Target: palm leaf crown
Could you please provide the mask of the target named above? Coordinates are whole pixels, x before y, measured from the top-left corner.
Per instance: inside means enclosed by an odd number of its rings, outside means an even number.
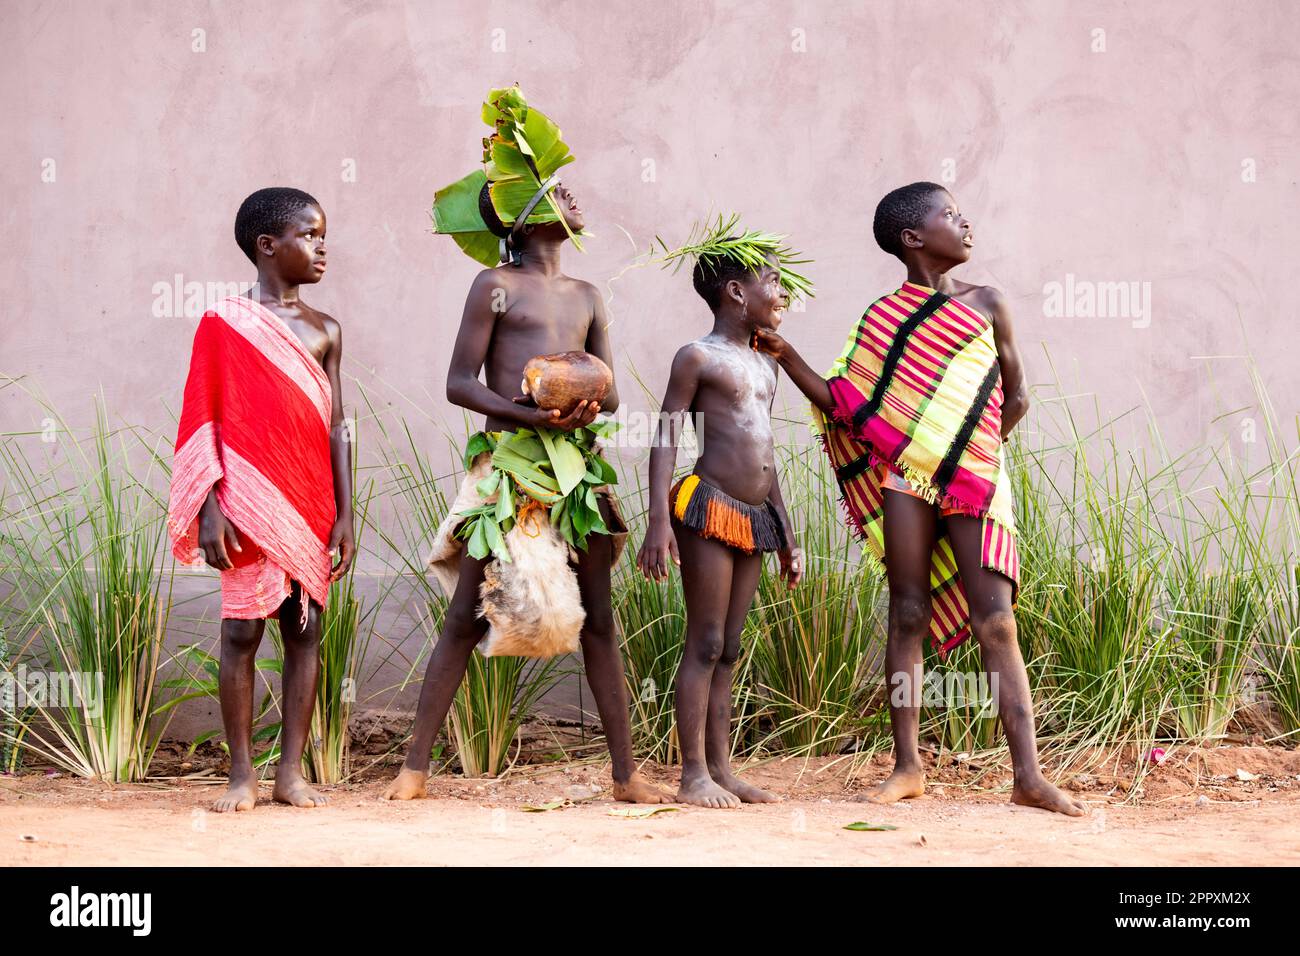
[[[658,236],[655,240],[664,252],[658,258],[666,267],[670,265],[674,274],[684,261],[703,262],[709,267],[720,260],[731,259],[758,274],[767,263],[768,255],[776,257],[780,282],[792,300],[805,296],[812,298],[815,294],[811,281],[791,266],[811,262],[785,244],[786,236],[754,230],[739,229],[739,215],[719,214],[715,221],[695,224],[685,244],[672,251]]]

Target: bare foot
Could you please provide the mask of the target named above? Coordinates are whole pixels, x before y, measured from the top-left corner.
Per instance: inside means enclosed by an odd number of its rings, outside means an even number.
[[[895,769],[888,778],[875,786],[853,798],[856,802],[867,802],[877,804],[890,804],[902,800],[921,796],[924,792],[924,775],[919,771],[907,771]]]
[[[242,779],[232,779],[227,790],[214,804],[213,808],[215,812],[247,811],[254,808],[258,793],[258,785],[255,777],[250,776]]]
[[[627,781],[622,783],[615,781],[613,787],[613,797],[618,801],[636,803],[656,804],[672,802],[672,798],[667,792],[648,781],[638,772],[634,771]]]
[[[1084,816],[1089,812],[1083,803],[1074,799],[1039,775],[1024,783],[1017,782],[1013,787],[1011,799],[1014,804],[1039,808],[1064,814],[1068,816]]]
[[[782,797],[748,783],[742,780],[729,771],[720,770],[716,772],[711,769],[710,776],[718,785],[738,797],[745,803],[771,803],[782,802]]]
[[[742,804],[741,799],[735,794],[718,785],[707,774],[697,778],[683,778],[676,796],[676,802],[711,808],[739,808]]]
[[[384,792],[382,799],[387,800],[408,800],[425,798],[426,794],[427,773],[403,767],[397,776]]]
[[[326,797],[310,787],[301,776],[296,775],[283,781],[277,776],[273,792],[273,800],[301,808],[311,808],[325,805],[328,801]]]

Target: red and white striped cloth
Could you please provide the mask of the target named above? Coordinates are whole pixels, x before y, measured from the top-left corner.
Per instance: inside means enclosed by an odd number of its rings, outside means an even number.
[[[222,572],[222,618],[267,618],[290,595],[291,581],[298,581],[308,596],[324,607],[332,564],[327,545],[336,515],[330,449],[331,387],[323,368],[281,319],[259,303],[234,295],[202,316],[194,340],[174,456],[168,518],[174,556],[184,564],[203,563],[198,543],[198,515],[213,485],[223,514],[238,529],[241,552],[228,551],[234,568]]]

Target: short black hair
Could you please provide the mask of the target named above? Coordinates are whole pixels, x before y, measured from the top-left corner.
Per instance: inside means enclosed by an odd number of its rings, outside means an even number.
[[[917,182],[891,190],[881,199],[876,208],[873,223],[873,231],[876,242],[882,250],[901,259],[904,251],[901,236],[902,230],[919,228],[930,209],[930,198],[936,192],[947,192],[946,187],[932,182]]]
[[[494,235],[500,238],[504,238],[510,235],[511,227],[506,225],[499,217],[492,202],[490,194],[490,182],[485,182],[481,188],[478,199],[478,206],[480,215],[489,231]]]
[[[234,229],[236,242],[248,258],[256,265],[256,238],[261,234],[280,235],[300,210],[309,205],[321,206],[314,197],[299,189],[288,187],[269,187],[255,191],[242,202],[236,216]]]
[[[699,258],[692,272],[692,282],[695,290],[715,312],[720,307],[726,283],[734,279],[740,281],[756,278],[756,273],[739,260],[728,256],[708,256]],[[728,239],[737,239],[740,237],[728,237]]]

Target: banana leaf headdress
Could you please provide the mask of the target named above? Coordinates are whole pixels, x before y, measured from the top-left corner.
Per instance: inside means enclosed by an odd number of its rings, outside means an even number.
[[[671,266],[674,273],[687,260],[702,264],[705,269],[713,269],[722,260],[736,261],[757,274],[768,264],[767,256],[773,256],[777,260],[778,278],[792,302],[804,296],[815,296],[811,281],[791,267],[810,262],[785,244],[786,236],[738,228],[739,215],[719,215],[715,221],[694,225],[685,244],[672,251],[656,236],[656,241],[663,252],[657,259],[666,267]]]
[[[525,223],[561,222],[579,250],[582,244],[567,224],[552,193],[559,181],[558,170],[574,160],[556,125],[540,111],[529,107],[519,86],[491,90],[482,109],[482,120],[494,130],[493,134],[483,139],[483,167],[436,192],[432,211],[437,233],[451,235],[463,252],[486,266],[521,262],[518,235]]]

